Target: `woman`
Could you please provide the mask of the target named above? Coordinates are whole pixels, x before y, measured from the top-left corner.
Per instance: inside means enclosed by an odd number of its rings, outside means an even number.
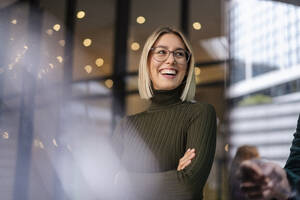
[[[210,171],[214,157],[216,142],[216,116],[214,108],[210,105],[194,102],[195,90],[194,60],[191,47],[182,33],[173,28],[166,27],[155,30],[145,44],[140,60],[138,85],[141,98],[151,100],[151,105],[145,112],[123,118],[113,136],[113,142],[125,171],[120,172],[115,176],[115,181],[118,186],[127,184],[129,191],[125,192],[132,199],[202,199],[202,191]]]

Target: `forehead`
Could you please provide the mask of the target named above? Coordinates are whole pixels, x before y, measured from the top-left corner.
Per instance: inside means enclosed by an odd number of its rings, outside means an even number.
[[[185,48],[185,46],[181,38],[177,35],[173,33],[168,33],[161,35],[156,41],[153,46],[164,46],[171,49],[184,48]]]

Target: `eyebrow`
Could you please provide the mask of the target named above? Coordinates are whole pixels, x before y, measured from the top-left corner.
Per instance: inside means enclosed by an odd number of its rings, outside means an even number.
[[[163,45],[159,45],[155,47],[161,47],[167,49],[168,49],[168,47]],[[183,48],[178,47],[180,48],[176,48],[175,50],[187,50]]]

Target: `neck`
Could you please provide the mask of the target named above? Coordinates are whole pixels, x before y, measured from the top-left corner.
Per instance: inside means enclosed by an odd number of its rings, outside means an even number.
[[[175,105],[182,103],[182,100],[180,99],[182,92],[184,88],[184,86],[183,84],[172,90],[157,90],[153,89],[153,96],[151,99],[151,104],[149,108],[150,111],[155,110],[161,110],[169,107]]]

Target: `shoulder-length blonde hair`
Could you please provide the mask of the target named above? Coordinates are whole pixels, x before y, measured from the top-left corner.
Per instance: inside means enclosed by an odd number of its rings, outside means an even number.
[[[188,63],[188,72],[186,80],[186,83],[180,98],[183,101],[189,101],[193,100],[195,95],[196,85],[194,71],[194,57],[192,51],[191,46],[183,34],[178,30],[172,27],[163,27],[155,30],[148,38],[144,46],[140,60],[139,69],[138,87],[139,91],[140,97],[144,99],[150,99],[153,95],[151,84],[150,76],[148,66],[148,61],[149,53],[154,44],[160,36],[164,34],[171,33],[176,35],[180,37],[186,48],[191,54],[191,57]]]

